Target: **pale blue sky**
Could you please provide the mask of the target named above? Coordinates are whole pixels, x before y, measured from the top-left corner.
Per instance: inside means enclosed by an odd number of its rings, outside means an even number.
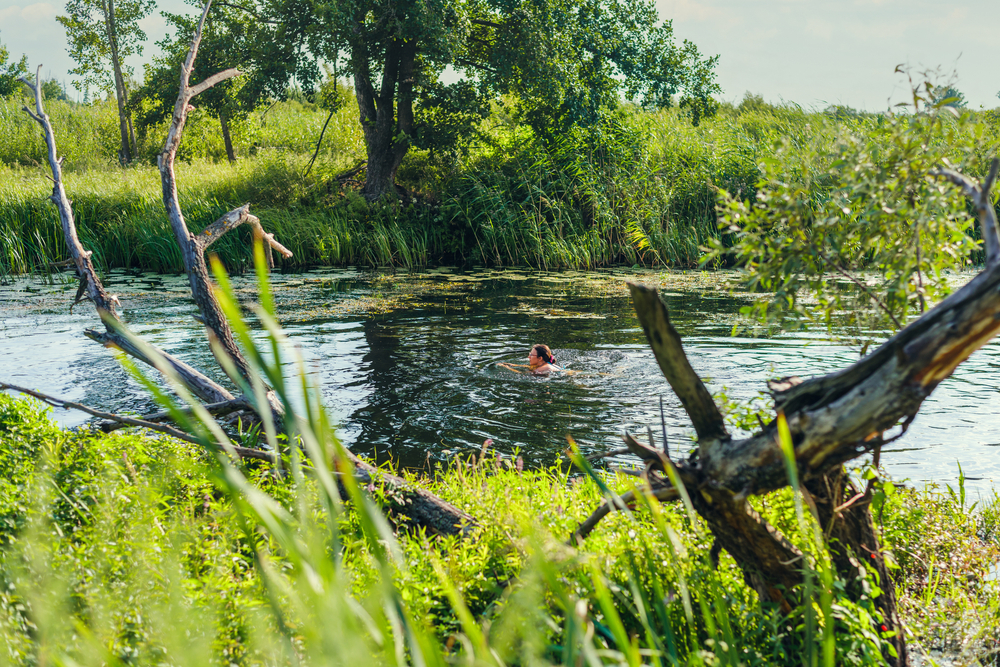
[[[656,0],[662,18],[672,18],[676,37],[693,40],[705,54],[721,54],[717,71],[724,99],[738,101],[748,91],[762,95],[771,102],[790,101],[808,108],[821,108],[834,103],[877,111],[903,99],[908,89],[904,78],[892,72],[898,64],[908,63],[915,70],[938,68],[947,75],[954,73],[957,87],[964,93],[971,107],[999,107],[1000,77],[993,62],[998,54],[996,33],[1000,27],[1000,3],[975,0],[952,4],[922,0]],[[32,66],[43,65],[43,74],[69,82],[72,62],[66,52],[65,35],[54,17],[63,11],[62,1],[0,0],[0,39],[16,57],[26,53]],[[157,49],[152,42],[162,37],[167,28],[157,13],[143,23],[148,36],[147,58]],[[181,0],[159,0],[161,10],[189,11]],[[140,71],[138,58],[133,64]]]

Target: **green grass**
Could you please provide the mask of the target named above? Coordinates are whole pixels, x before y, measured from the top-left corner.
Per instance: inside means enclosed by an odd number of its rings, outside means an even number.
[[[0,584],[0,634],[6,663],[28,664],[50,652],[81,661],[147,664],[178,648],[171,635],[183,633],[187,648],[170,662],[254,664],[290,662],[270,610],[275,603],[307,652],[316,620],[282,593],[274,600],[260,571],[262,552],[270,568],[291,573],[301,567],[265,532],[249,542],[237,503],[220,488],[210,460],[197,447],[168,439],[121,433],[101,437],[58,430],[33,404],[0,394]],[[598,485],[557,468],[524,471],[488,453],[480,462],[454,460],[421,484],[476,516],[482,524],[472,539],[432,538],[417,532],[397,532],[400,556],[391,571],[405,611],[460,660],[468,636],[451,596],[456,593],[499,654],[515,662],[531,653],[558,662],[569,641],[567,615],[583,610],[604,663],[628,662],[629,643],[674,656],[680,664],[725,663],[738,658],[743,664],[798,665],[808,645],[800,610],[788,618],[756,601],[735,564],[725,554],[717,571],[706,558],[711,537],[679,504],[609,516],[578,551],[562,542],[603,498]],[[982,657],[995,647],[1000,592],[981,578],[998,556],[996,502],[971,510],[946,492],[900,490],[880,510],[887,544],[900,564],[901,609],[912,632],[911,647],[944,648]],[[352,598],[377,619],[382,570],[357,514],[349,511],[338,520],[340,539],[329,555],[342,565]],[[293,513],[322,513],[321,495],[313,478],[278,478],[263,468],[245,470],[251,482]],[[865,638],[854,607],[838,599],[835,610],[837,664],[878,664],[871,637]],[[791,493],[770,498],[768,514],[790,536],[798,535]],[[616,493],[632,487],[630,477],[604,478]],[[632,638],[623,646],[616,634]],[[723,631],[730,645],[719,644]]]
[[[203,446],[133,433],[100,434],[62,431],[34,404],[0,393],[0,659],[13,664],[289,664],[310,663],[459,664],[776,665],[814,664],[883,665],[884,639],[871,600],[879,594],[877,582],[868,576],[866,597],[851,601],[832,571],[818,527],[797,493],[787,489],[757,503],[763,515],[808,554],[802,604],[788,613],[758,599],[726,553],[715,567],[708,554],[713,539],[687,499],[665,506],[641,494],[634,510],[613,513],[580,545],[564,541],[603,499],[635,488],[636,478],[599,473],[578,459],[586,474],[580,477],[559,466],[531,471],[486,452],[474,459],[440,462],[434,475],[410,479],[472,514],[478,523],[465,538],[431,536],[403,525],[390,526],[377,505],[390,508],[400,501],[376,483],[364,495],[348,473],[340,492],[327,465],[339,448],[318,393],[276,324],[261,251],[256,260],[262,305],[254,308],[269,343],[266,357],[250,336],[224,272],[215,264],[219,301],[254,368],[276,391],[285,408],[284,431],[309,454],[308,466],[292,447],[279,471],[255,463],[236,467],[220,449],[229,439],[207,413],[174,416]],[[986,575],[999,553],[1000,502],[970,506],[963,489],[918,494],[883,482],[873,504],[886,546],[895,556],[902,608],[918,651],[944,647],[986,660],[995,648],[1000,592]],[[135,377],[167,407],[175,405],[160,386],[133,371]],[[301,383],[301,412],[294,412],[289,391]],[[285,446],[268,425],[264,434],[274,451]],[[297,377],[283,375],[287,355],[301,368]]]

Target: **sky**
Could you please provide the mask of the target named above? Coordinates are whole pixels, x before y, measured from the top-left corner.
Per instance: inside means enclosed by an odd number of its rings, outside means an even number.
[[[907,65],[917,78],[920,72],[937,69],[942,83],[952,82],[974,109],[999,107],[1000,78],[992,64],[997,55],[996,31],[1000,26],[1000,3],[975,0],[952,4],[922,0],[655,0],[661,17],[672,19],[675,37],[693,41],[705,55],[720,55],[717,71],[723,100],[739,102],[747,91],[774,103],[794,103],[813,110],[836,104],[877,112],[906,99],[910,87],[905,76],[893,72],[898,65]],[[64,31],[54,18],[64,10],[63,1],[0,0],[0,39],[17,59],[25,53],[32,68],[43,65],[42,76],[70,83],[73,64],[67,53]],[[149,40],[143,59],[133,58],[131,64],[141,73],[141,62],[157,52],[154,42],[166,34],[166,24],[157,12],[141,24]],[[159,9],[177,12],[192,11],[182,0],[159,0]]]

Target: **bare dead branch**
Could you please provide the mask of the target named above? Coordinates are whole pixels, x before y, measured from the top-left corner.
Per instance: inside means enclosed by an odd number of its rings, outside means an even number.
[[[250,224],[253,229],[254,239],[262,241],[269,249],[273,248],[287,258],[293,257],[292,252],[274,239],[273,235],[264,231],[258,218],[249,213],[249,203],[241,207],[230,211],[208,226],[195,237],[195,242],[203,252],[226,233],[245,223]]]
[[[120,423],[126,426],[132,426],[139,427],[165,434],[180,440],[199,445],[203,444],[200,440],[183,431],[171,426],[97,410],[81,404],[64,400],[33,390],[6,383],[0,381],[0,390],[11,390],[34,397],[54,407],[77,410],[99,418]],[[275,463],[275,456],[265,451],[241,447],[233,446],[233,450],[242,458],[248,458]]]
[[[202,405],[205,410],[216,417],[222,416],[252,408],[243,396],[233,400]],[[160,422],[172,419],[174,414],[170,411],[161,411],[145,415],[140,418],[146,422]],[[122,428],[127,424],[121,422],[114,422],[101,425],[101,430],[107,433]],[[189,407],[181,407],[176,410],[183,414],[190,415],[194,414],[194,410]]]
[[[845,370],[798,384],[777,395],[790,427],[802,479],[821,474],[884,443],[883,433],[902,423],[906,426],[935,387],[972,353],[991,339],[1000,329],[1000,264],[988,269],[936,307],[895,335],[869,356]],[[747,440],[723,442],[701,459],[705,476],[736,493],[748,487],[755,494],[787,485],[783,461],[774,440],[773,425]]]
[[[79,239],[71,206],[65,192],[61,168],[62,161],[58,158],[54,132],[43,106],[40,81],[41,66],[39,66],[34,85],[25,79],[21,79],[34,93],[36,113],[32,114],[25,106],[25,109],[32,118],[41,125],[45,138],[47,149],[47,156],[54,186],[51,199],[56,205],[59,212],[63,234],[69,253],[75,264],[79,278],[86,284],[86,295],[96,305],[98,312],[105,311],[117,320],[114,302],[110,300],[97,276],[90,258],[92,254],[84,249]]]
[[[664,457],[663,453],[640,442],[626,431],[623,436],[623,440],[629,453],[631,453],[646,462],[654,465],[663,471],[665,468]]]
[[[576,529],[569,541],[570,546],[577,546],[594,530],[600,521],[614,510],[633,509],[637,497],[635,491],[630,491],[605,501],[584,521]],[[676,488],[668,485],[657,485],[650,491],[653,497],[662,502],[671,502],[680,499]]]
[[[237,68],[231,68],[214,74],[188,89],[188,101],[199,94],[224,81],[242,74]]]
[[[621,455],[631,453],[630,448],[622,448],[594,454],[586,456],[585,459],[589,461],[596,460],[603,458]]]
[[[218,341],[220,347],[233,363],[241,376],[249,383],[252,371],[236,343],[232,331],[214,295],[202,247],[188,230],[179,202],[174,164],[189,110],[189,102],[193,94],[205,89],[204,84],[218,80],[230,70],[208,78],[198,86],[191,87],[189,83],[202,35],[202,31],[212,0],[207,0],[196,32],[181,70],[179,89],[172,120],[162,152],[158,159],[164,204],[174,236],[180,248],[182,258],[192,291],[192,298],[198,306],[211,337]],[[276,418],[276,423],[281,424],[281,410],[278,400],[269,391],[269,399]],[[246,210],[239,209],[244,217],[249,214]]]
[[[41,125],[44,132],[50,169],[52,173],[53,193],[50,198],[57,208],[64,237],[70,257],[81,283],[75,302],[85,297],[94,303],[99,316],[105,324],[105,333],[88,330],[85,335],[107,346],[113,345],[148,364],[152,365],[148,358],[117,333],[124,328],[118,317],[116,310],[117,299],[107,294],[93,266],[91,252],[84,249],[79,239],[71,204],[65,192],[62,173],[62,158],[58,157],[53,129],[43,106],[40,86],[22,79],[34,94],[37,114],[28,114]],[[232,400],[233,396],[221,386],[170,355],[158,350],[175,370],[183,383],[204,400],[212,402]],[[36,75],[36,83],[40,75],[41,65]]]
[[[183,384],[202,400],[211,403],[217,403],[234,400],[233,394],[223,387],[183,361],[154,347],[149,346],[160,355],[172,370],[176,373]],[[157,367],[153,360],[129,338],[114,328],[102,332],[92,329],[85,330],[84,335],[106,347],[119,349],[133,357],[152,367]],[[123,325],[119,325],[122,330],[126,331]]]
[[[335,177],[335,180],[342,182],[349,181],[354,176],[367,167],[367,160],[362,160],[353,168]]]
[[[657,290],[629,282],[629,287],[637,315],[659,365],[692,421],[702,446],[707,446],[710,441],[728,438],[722,415],[704,384],[692,368],[683,349],[680,338],[670,321],[666,306],[659,297]]]
[[[329,123],[332,119],[337,109],[336,104],[331,109],[321,130],[321,132],[316,144],[314,152],[307,166],[307,168],[303,175],[303,179],[308,176],[317,157],[320,150],[325,133]]]
[[[663,453],[668,459],[670,458],[668,438],[667,430],[665,422],[665,417],[663,399],[662,394],[659,398],[659,404],[660,412],[663,443]]]

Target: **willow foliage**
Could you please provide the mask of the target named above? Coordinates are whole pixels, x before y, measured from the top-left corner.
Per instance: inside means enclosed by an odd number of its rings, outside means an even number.
[[[713,241],[709,261],[726,258],[745,268],[748,288],[771,294],[754,308],[762,316],[792,313],[800,318],[828,323],[836,312],[846,312],[854,325],[873,328],[900,328],[911,317],[948,294],[954,275],[979,255],[975,222],[960,192],[954,186],[934,176],[934,169],[944,166],[973,174],[984,173],[984,128],[953,108],[933,99],[929,83],[914,91],[911,112],[872,117],[855,124],[838,124],[829,142],[830,131],[815,132],[821,141],[785,139],[773,156],[762,160],[762,178],[755,197],[748,201],[724,192],[720,209],[721,238]]]

